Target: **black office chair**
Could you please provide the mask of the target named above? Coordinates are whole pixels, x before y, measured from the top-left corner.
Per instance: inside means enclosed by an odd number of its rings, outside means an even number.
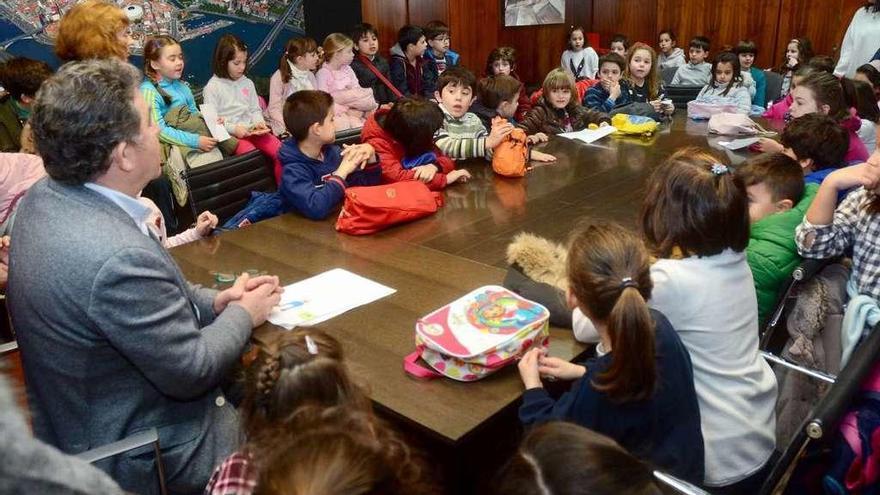
[[[346,145],[357,144],[360,142],[362,128],[355,128],[336,132],[335,143],[340,146]]]
[[[775,102],[781,98],[782,79],[782,75],[773,71],[764,71],[766,82],[766,102]]]
[[[661,76],[663,83],[667,87],[671,85],[673,79],[677,71],[678,67],[664,67],[661,72]]]
[[[676,86],[668,86],[665,88],[667,97],[673,101],[675,108],[682,109],[687,109],[687,103],[696,99],[703,87],[704,86],[688,86],[678,85]]]
[[[760,341],[760,349],[766,350],[776,346],[771,345],[785,339],[784,330],[779,330],[785,328],[785,312],[791,305],[792,295],[799,286],[811,279],[836,259],[804,259],[786,280],[781,287],[775,308],[767,322],[761,322],[762,326]]]

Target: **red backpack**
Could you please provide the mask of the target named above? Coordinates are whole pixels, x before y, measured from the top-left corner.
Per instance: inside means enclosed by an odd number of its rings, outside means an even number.
[[[435,213],[444,202],[441,193],[430,191],[422,181],[405,181],[385,185],[362,187],[353,187],[346,190],[344,204],[336,223],[336,230],[347,234],[358,235],[372,234],[394,225],[415,220]]]

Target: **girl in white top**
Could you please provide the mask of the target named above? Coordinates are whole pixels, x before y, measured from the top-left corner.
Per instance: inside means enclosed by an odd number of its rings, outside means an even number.
[[[739,57],[732,52],[720,52],[715,58],[712,65],[710,82],[698,93],[696,101],[713,104],[734,104],[738,108],[736,113],[749,114],[751,109],[751,96],[748,89],[744,86],[740,68]]]
[[[880,3],[876,0],[868,0],[866,4],[855,12],[842,41],[838,63],[834,71],[834,75],[840,77],[853,77],[857,68],[862,65],[870,62],[873,56],[880,47]]]
[[[563,52],[561,59],[561,67],[575,78],[576,81],[595,78],[599,68],[598,55],[594,49],[587,45],[583,27],[573,27],[569,34],[569,48]]]
[[[295,92],[303,90],[317,90],[317,81],[314,74],[319,60],[317,43],[314,39],[306,37],[290,39],[280,60],[279,69],[274,72],[270,79],[270,89],[268,107],[268,120],[274,134],[279,136],[286,133],[286,129],[283,119],[283,107],[287,98]]]
[[[229,134],[239,139],[239,146],[235,153],[240,154],[258,149],[273,161],[274,169],[280,171],[281,165],[278,159],[278,152],[281,146],[280,140],[273,134],[264,119],[254,84],[245,74],[247,67],[247,48],[243,41],[230,33],[222,36],[215,47],[212,64],[213,75],[206,85],[203,92],[204,103],[212,105],[223,122]]]
[[[705,445],[705,486],[710,487],[727,487],[730,493],[757,493],[769,467],[768,462],[775,448],[775,409],[777,386],[774,374],[759,352],[757,300],[752,276],[744,254],[749,238],[748,202],[744,186],[711,153],[695,148],[686,148],[675,153],[652,174],[641,214],[641,225],[647,245],[658,259],[650,269],[654,288],[648,305],[666,315],[690,353]],[[574,323],[583,327],[584,316],[579,314]]]

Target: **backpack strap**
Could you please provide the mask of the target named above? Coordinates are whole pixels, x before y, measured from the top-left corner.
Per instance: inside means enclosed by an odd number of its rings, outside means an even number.
[[[408,374],[416,378],[428,380],[437,378],[441,376],[440,374],[432,369],[427,368],[417,363],[417,361],[421,355],[421,349],[418,349],[406,356],[403,361],[404,369]]]
[[[401,98],[404,96],[378,69],[367,57],[359,53],[358,56],[362,62],[370,71],[374,73],[377,77],[397,98]]]

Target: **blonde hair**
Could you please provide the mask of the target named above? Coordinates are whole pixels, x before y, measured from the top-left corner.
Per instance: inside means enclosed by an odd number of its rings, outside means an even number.
[[[547,102],[551,91],[562,89],[568,89],[571,94],[571,99],[566,108],[571,107],[573,103],[576,104],[578,95],[576,85],[573,76],[561,68],[557,68],[550,71],[545,78],[542,86],[543,96]]]
[[[87,0],[69,10],[60,23],[57,37],[55,41],[55,53],[63,61],[83,60],[93,58],[103,59],[110,58],[118,58],[126,61],[130,53],[128,47],[118,40],[118,33],[128,27],[130,23],[128,18],[118,6],[102,0]]]
[[[329,62],[332,58],[334,54],[347,48],[349,49],[353,48],[354,44],[353,40],[349,37],[340,33],[330,33],[325,39],[322,46],[324,53],[324,61]]]

